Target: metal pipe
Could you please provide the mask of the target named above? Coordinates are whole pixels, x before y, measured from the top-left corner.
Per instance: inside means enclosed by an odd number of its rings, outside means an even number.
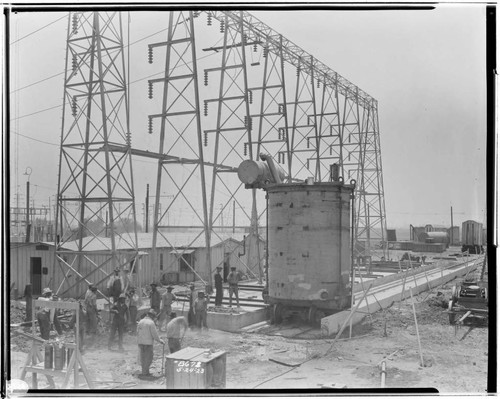
[[[381,368],[381,388],[385,388],[386,372],[386,362],[384,361],[382,361]]]
[[[268,165],[272,176],[275,182],[276,183],[281,185],[282,181],[277,170],[272,157],[268,154],[261,153],[260,155],[260,159],[267,162]]]

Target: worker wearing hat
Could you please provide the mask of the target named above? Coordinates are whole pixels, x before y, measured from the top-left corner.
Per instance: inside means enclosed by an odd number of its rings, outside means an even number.
[[[114,274],[110,276],[107,285],[108,292],[108,296],[113,298],[113,302],[117,304],[119,296],[122,292],[122,282],[119,274],[120,272],[120,268],[116,267],[114,270]]]
[[[149,371],[153,358],[153,344],[155,340],[163,345],[166,343],[159,337],[154,320],[156,316],[156,312],[152,309],[150,309],[144,318],[140,320],[137,326],[137,340],[142,371],[138,378],[147,379],[152,377]]]
[[[96,293],[98,289],[93,284],[89,284],[89,287],[85,295],[84,302],[86,309],[86,319],[87,333],[95,335],[97,332],[97,302],[96,304],[97,297]]]
[[[238,290],[239,276],[237,272],[236,271],[236,267],[231,267],[231,272],[228,274],[227,279],[229,287],[229,305],[231,308],[232,304],[232,298],[233,294],[234,294],[236,298],[237,306],[239,309],[239,301]]]
[[[111,350],[111,347],[115,339],[116,332],[118,332],[118,343],[120,351],[124,350],[123,345],[123,333],[125,328],[128,311],[127,305],[125,304],[126,296],[125,294],[120,294],[118,300],[111,309],[110,311],[113,315],[113,317],[108,344],[108,349]]]
[[[161,310],[160,314],[158,318],[158,326],[160,333],[162,330],[162,326],[164,322],[170,315],[172,311],[172,305],[173,301],[177,300],[177,298],[173,292],[173,286],[168,286],[166,291],[161,297],[162,302],[161,306]]]
[[[159,314],[160,310],[161,302],[161,296],[157,289],[157,284],[154,282],[150,284],[152,291],[151,289],[150,298],[150,307],[157,313],[155,314]]]
[[[208,329],[207,322],[207,316],[208,300],[205,296],[205,293],[199,290],[197,299],[195,300],[194,309],[196,324],[197,329],[200,330],[204,328]]]
[[[223,278],[220,273],[221,269],[223,268],[219,266],[216,268],[216,272],[214,276],[214,282],[216,294],[215,297],[215,306],[222,306],[223,292]]]
[[[128,310],[129,308],[129,321],[130,331],[133,335],[134,334],[136,333],[137,325],[137,310],[139,306],[139,297],[137,293],[135,291],[135,287],[129,287],[128,295],[129,301]]]

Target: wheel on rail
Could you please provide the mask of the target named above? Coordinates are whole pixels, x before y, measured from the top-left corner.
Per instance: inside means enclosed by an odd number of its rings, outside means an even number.
[[[284,308],[283,305],[278,303],[278,304],[273,305],[272,310],[271,320],[272,324],[281,324],[283,320],[283,312]]]
[[[308,310],[308,321],[311,326],[316,327],[320,327],[321,325],[321,319],[326,316],[326,313],[322,310],[313,305]]]

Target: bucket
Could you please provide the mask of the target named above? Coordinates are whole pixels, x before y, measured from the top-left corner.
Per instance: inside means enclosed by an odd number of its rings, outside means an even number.
[[[65,365],[66,349],[64,346],[57,346],[57,344],[54,348],[54,370],[61,370],[63,369]]]
[[[71,348],[67,348],[67,352],[66,361],[67,366],[69,366],[69,362],[70,364],[71,357],[73,353],[73,349]]]
[[[47,369],[52,369],[53,367],[53,351],[54,349],[52,345],[46,345],[45,347],[45,351],[44,368]]]

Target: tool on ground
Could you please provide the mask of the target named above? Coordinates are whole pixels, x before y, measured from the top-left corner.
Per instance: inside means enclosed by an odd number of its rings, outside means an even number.
[[[165,341],[163,344],[162,357],[161,362],[162,364],[161,373],[162,377],[164,374],[164,370],[165,354]]]

